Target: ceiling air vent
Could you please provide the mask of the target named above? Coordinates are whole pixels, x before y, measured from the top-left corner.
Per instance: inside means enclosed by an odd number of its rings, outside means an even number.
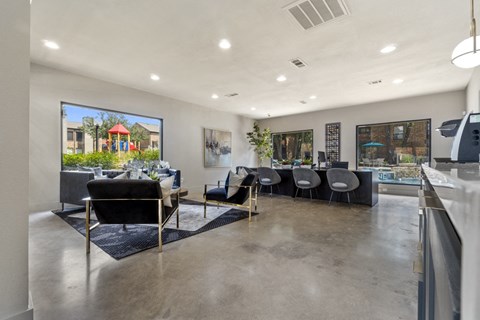
[[[376,80],[372,81],[369,81],[368,84],[370,85],[374,85],[381,84],[382,82],[382,80]]]
[[[226,94],[225,97],[230,97],[228,98],[233,97],[240,95],[237,93],[229,93],[231,94]]]
[[[284,7],[290,14],[300,25],[305,31],[329,21],[335,20],[337,18],[351,14],[343,0],[301,0]]]
[[[299,58],[297,58],[289,60],[292,64],[298,68],[302,68],[307,66],[306,63]]]

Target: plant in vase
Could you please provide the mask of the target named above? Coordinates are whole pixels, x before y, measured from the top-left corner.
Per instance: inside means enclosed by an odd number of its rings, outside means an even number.
[[[255,151],[259,159],[260,167],[265,159],[272,158],[273,154],[273,149],[271,137],[271,132],[269,128],[265,128],[262,132],[256,121],[253,126],[253,131],[247,133],[247,139],[250,144],[255,147]]]
[[[285,159],[283,161],[282,159],[281,165],[282,163],[282,168],[291,168],[292,164],[291,160]]]
[[[307,168],[311,168],[311,167],[313,163],[312,159],[304,159],[302,162],[301,166]]]

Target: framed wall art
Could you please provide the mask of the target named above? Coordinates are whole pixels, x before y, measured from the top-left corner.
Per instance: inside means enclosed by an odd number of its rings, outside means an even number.
[[[232,158],[231,154],[232,148],[232,132],[205,128],[204,131],[204,167],[226,167],[230,168],[232,164]]]

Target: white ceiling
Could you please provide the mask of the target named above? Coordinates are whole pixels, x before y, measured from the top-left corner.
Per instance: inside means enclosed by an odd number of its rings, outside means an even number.
[[[283,8],[293,1],[286,0],[33,0],[31,15],[31,57],[34,62],[197,104],[258,119],[262,118],[333,108],[465,88],[473,71],[459,69],[450,64],[450,55],[456,44],[469,35],[469,0],[345,0],[351,14],[308,31],[302,30]],[[389,55],[379,54],[379,49],[390,43],[398,44],[398,49]],[[309,65],[301,70],[294,67],[288,60],[299,57]],[[56,41],[60,46],[60,50],[50,50],[42,45],[44,39]],[[227,51],[218,48],[218,41],[228,37],[233,47]],[[275,80],[279,74],[287,75],[287,81],[280,83]],[[149,79],[151,72],[162,77],[156,82]],[[396,77],[406,80],[400,85],[391,84]],[[383,83],[371,86],[367,82],[380,79]],[[223,95],[236,92],[240,95],[229,99]],[[216,92],[220,97],[217,101],[210,98]],[[312,95],[317,95],[316,101],[308,98]]]

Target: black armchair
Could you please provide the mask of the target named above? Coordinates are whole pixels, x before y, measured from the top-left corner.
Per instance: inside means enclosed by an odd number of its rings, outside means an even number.
[[[252,172],[247,175],[239,187],[238,192],[229,198],[227,198],[227,189],[228,185],[224,186],[216,185],[218,184],[213,185],[205,184],[204,195],[204,216],[206,219],[206,210],[207,202],[211,202],[213,203],[239,207],[248,208],[249,212],[249,222],[251,221],[252,205],[252,201],[256,202],[255,203],[255,211],[257,208],[257,200],[256,187],[258,176],[255,172]],[[218,187],[208,190],[209,185]],[[248,201],[248,206],[243,204]]]
[[[151,180],[104,179],[88,181],[87,186],[90,197],[86,199],[86,252],[89,253],[90,249],[90,232],[100,224],[123,224],[125,229],[127,224],[158,224],[159,242],[159,251],[162,252],[162,239],[161,234],[165,225],[175,212],[177,217],[177,229],[179,223],[178,210],[179,206],[178,195],[175,193],[171,194],[171,199],[172,207],[165,206],[165,198],[168,196],[163,196],[159,182]],[[97,224],[90,226],[90,205],[92,205],[98,220]]]

